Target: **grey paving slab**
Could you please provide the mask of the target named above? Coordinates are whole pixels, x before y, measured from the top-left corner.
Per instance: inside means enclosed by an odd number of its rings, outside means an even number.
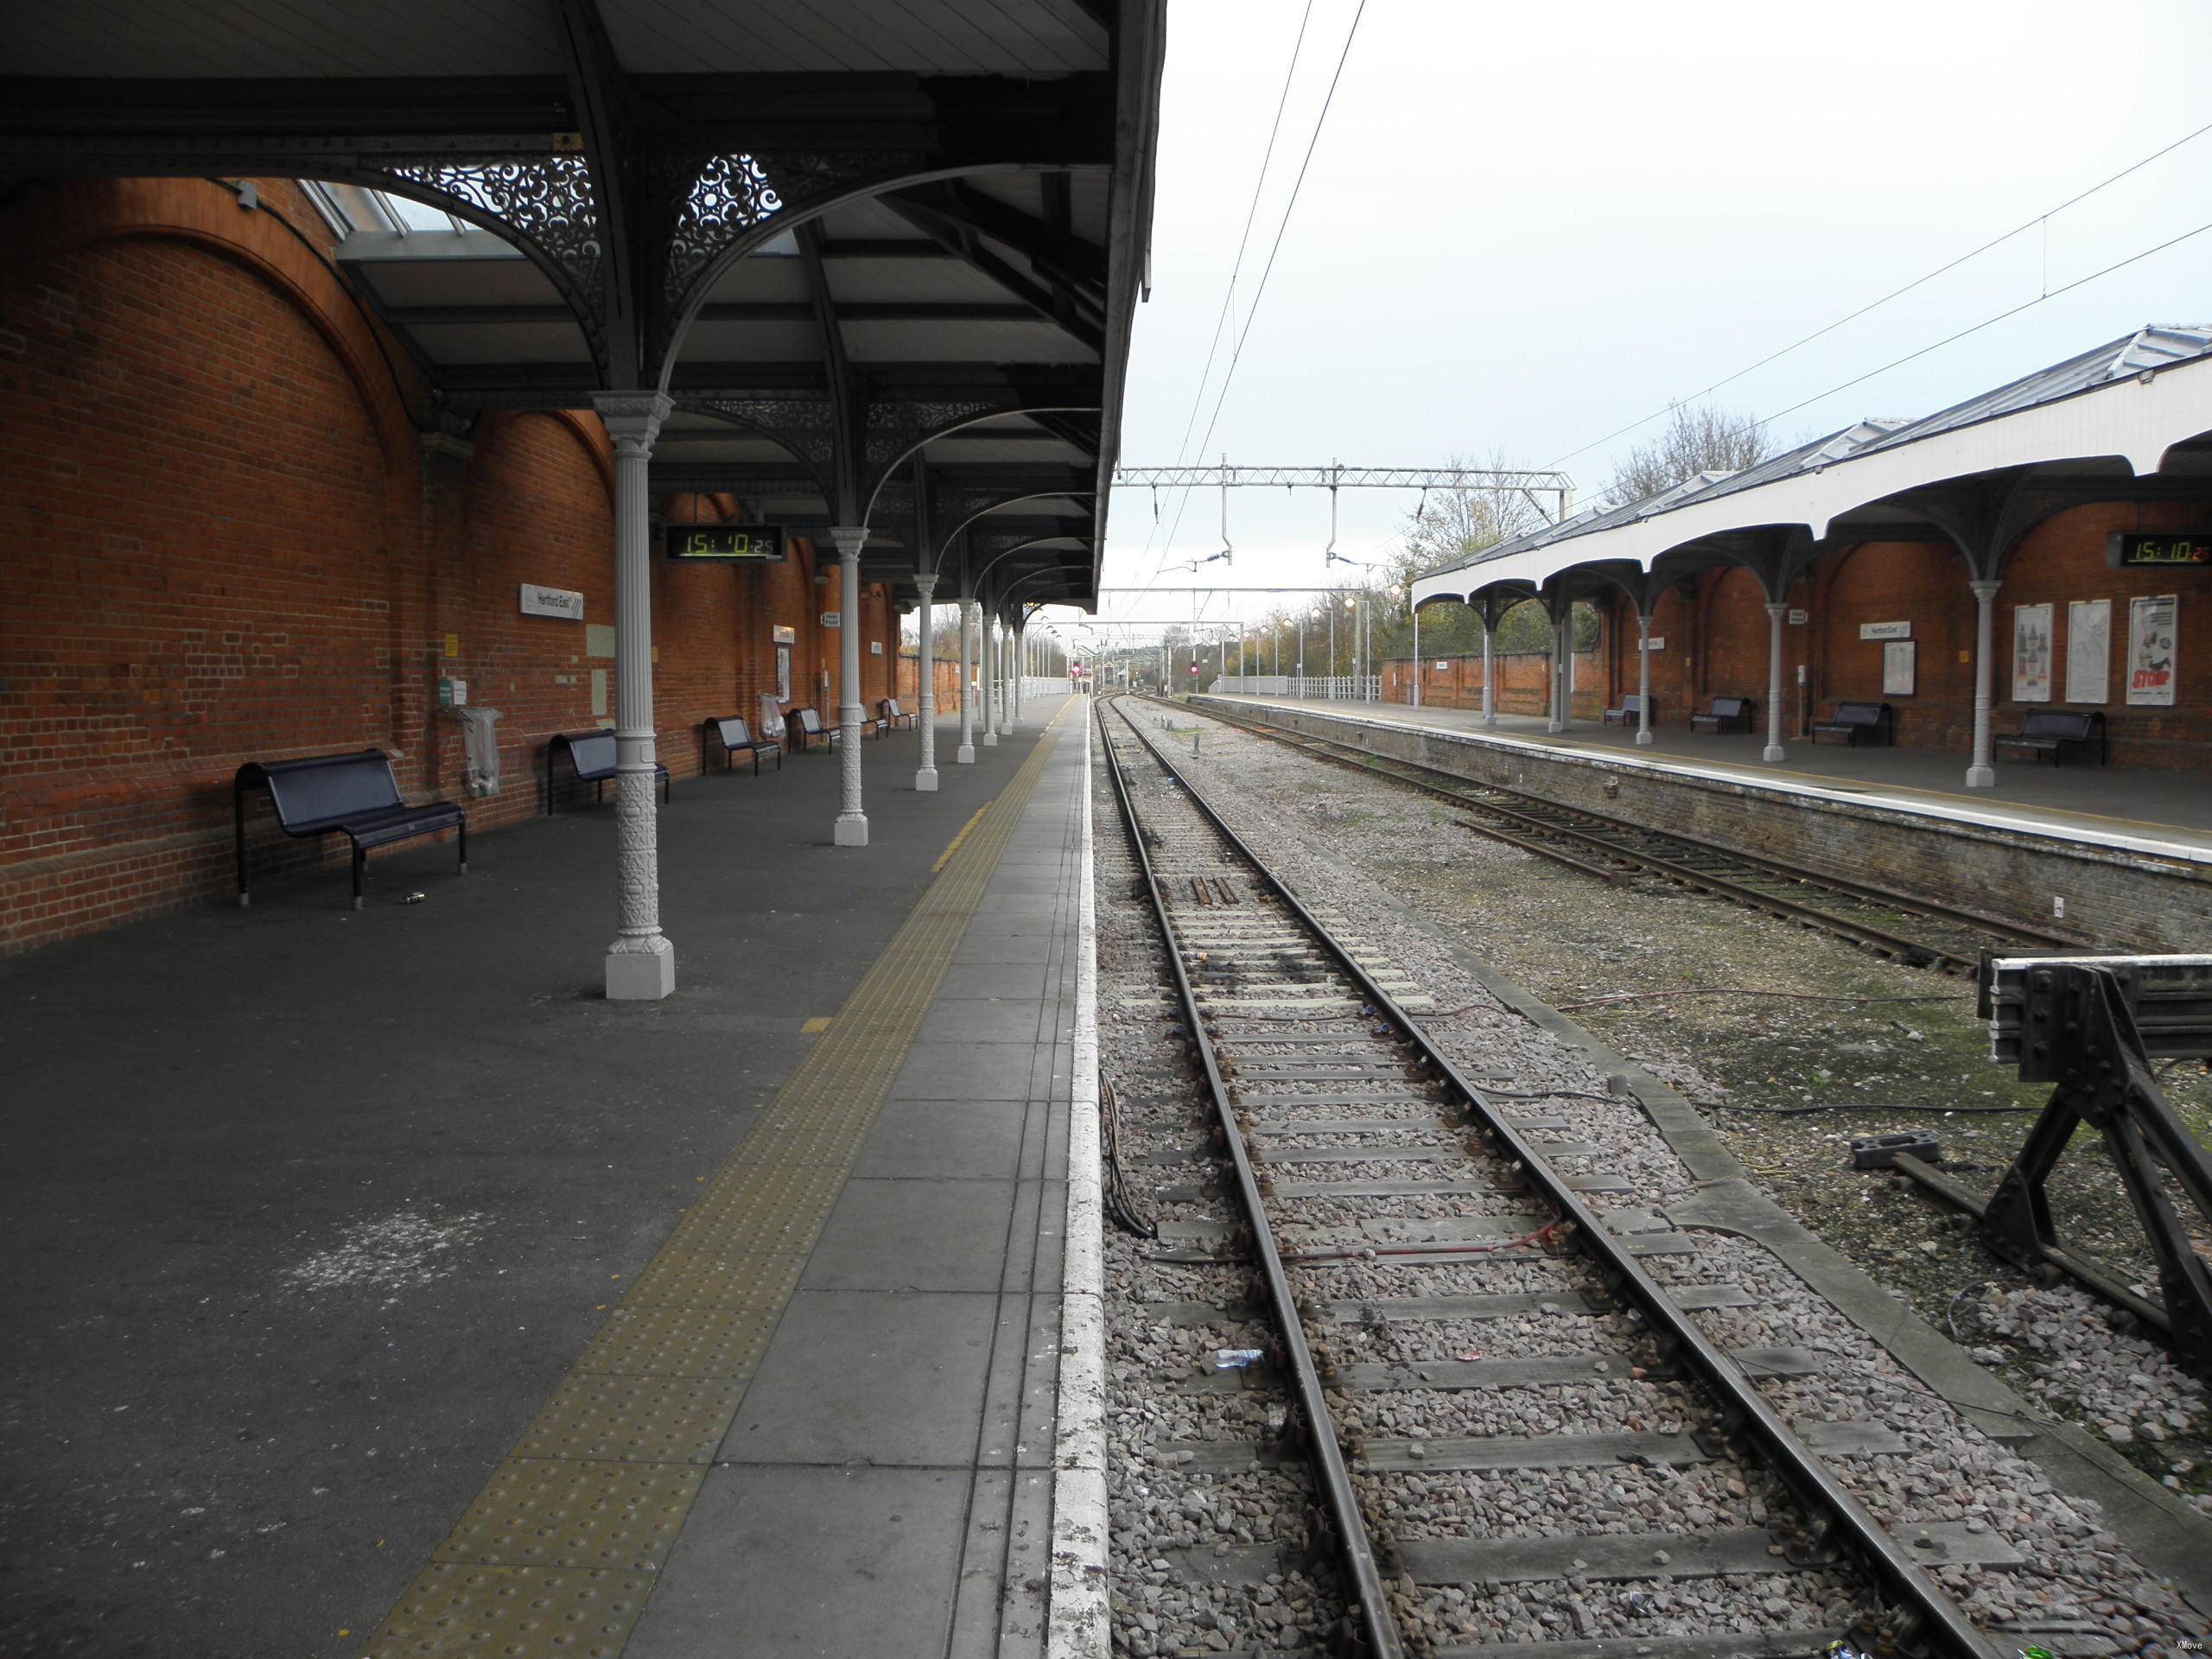
[[[931,1179],[892,1179],[855,1178],[849,1181],[819,1237],[800,1281],[803,1288],[931,1292],[997,1291],[1001,1287],[1008,1243],[1007,1228],[1018,1184],[1002,1180]]]
[[[890,1102],[883,1109],[852,1172],[856,1178],[1010,1180],[1035,1173],[1032,1141],[1043,1138],[1042,1127],[1031,1122],[1042,1110],[1040,1103],[998,1101]]]
[[[999,929],[981,931],[972,927],[954,953],[954,968],[967,964],[1046,963],[1054,960],[1060,943],[1048,933],[1038,931]]]
[[[1056,1032],[1058,1009],[1048,1012],[1041,997],[1033,999],[947,999],[934,1004],[921,1027],[918,1040],[926,1042],[1014,1043],[1033,1046],[1042,1035],[1049,1039]]]
[[[918,1042],[912,1047],[888,1095],[890,1101],[994,1100],[1023,1102],[1047,1091],[1032,1088],[1038,1052],[1029,1046],[1016,1044],[978,1045],[964,1041]]]
[[[626,1659],[748,1659],[755,1656],[820,1656],[827,1659],[940,1659],[950,1631],[971,1483],[968,1471],[857,1467],[750,1467],[711,1473],[626,1652]]]
[[[968,1467],[974,1459],[999,1301],[996,1296],[802,1290],[794,1297],[717,1454],[717,1463],[840,1463],[861,1459],[884,1465]]]
[[[939,987],[936,1007],[963,1001],[1014,998],[1039,998],[1061,995],[1061,976],[1057,965],[1047,960],[1032,963],[959,963]]]

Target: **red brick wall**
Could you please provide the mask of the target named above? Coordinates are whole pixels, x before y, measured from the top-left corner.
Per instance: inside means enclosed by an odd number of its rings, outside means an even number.
[[[1548,703],[1547,677],[1551,659],[1547,653],[1516,652],[1492,655],[1493,706],[1499,714],[1543,715]],[[1471,655],[1424,658],[1423,706],[1479,709],[1482,702],[1482,658],[1478,652]],[[1576,653],[1572,711],[1578,717],[1596,718],[1605,705],[1601,655],[1596,651]],[[1408,702],[1413,668],[1409,659],[1389,659],[1381,664],[1385,701]]]
[[[462,798],[460,725],[434,709],[439,677],[467,679],[472,702],[501,709],[502,794],[466,801],[474,829],[532,816],[549,734],[594,727],[591,673],[615,664],[589,653],[586,625],[520,615],[521,582],[582,591],[588,624],[613,624],[611,474],[606,440],[590,417],[556,412],[486,416],[464,441],[416,436],[423,399],[410,365],[320,256],[330,238],[290,184],[265,181],[263,211],[245,212],[223,187],[190,180],[29,188],[0,214],[0,528],[9,603],[0,608],[0,954],[232,892],[230,778],[240,762],[370,746],[385,748],[410,798]],[[654,566],[656,719],[663,761],[680,777],[698,767],[697,724],[709,715],[757,712],[756,693],[774,688],[773,624],[795,629],[794,692],[811,701],[814,672],[836,658],[811,546],[799,540],[785,566]],[[888,593],[878,588],[861,604],[863,693],[887,695],[894,663],[866,645],[897,638]],[[256,880],[343,851],[282,839],[259,813],[252,842]],[[666,506],[712,522],[736,504],[687,498]]]

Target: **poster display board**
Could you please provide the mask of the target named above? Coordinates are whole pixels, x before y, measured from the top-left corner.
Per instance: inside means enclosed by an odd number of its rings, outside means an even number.
[[[2126,702],[2136,706],[2173,706],[2175,700],[2177,632],[2177,594],[2136,597],[2130,601],[2128,677]]]
[[[2014,607],[2015,633],[2012,657],[2012,701],[2023,702],[2048,702],[2051,696],[2053,641],[2053,606],[2049,603]]]
[[[1884,644],[1882,690],[1885,696],[1910,696],[1916,693],[1916,643],[1910,640],[1889,640]]]
[[[2069,603],[2065,701],[2070,703],[2103,704],[2109,697],[2109,681],[2111,601],[2103,599]]]

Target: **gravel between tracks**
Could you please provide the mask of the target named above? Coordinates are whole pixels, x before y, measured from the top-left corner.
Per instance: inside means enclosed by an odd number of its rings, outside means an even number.
[[[1192,1382],[1219,1348],[1268,1346],[1263,1320],[1178,1327],[1147,1311],[1160,1301],[1255,1301],[1239,1268],[1159,1262],[1160,1246],[1116,1233],[1108,1240],[1116,1650],[1136,1655],[1322,1648],[1340,1609],[1330,1567],[1286,1551],[1285,1571],[1262,1586],[1192,1583],[1170,1550],[1224,1550],[1250,1539],[1302,1541],[1313,1497],[1300,1463],[1205,1476],[1175,1462],[1172,1442],[1203,1439],[1268,1440],[1282,1406],[1268,1390],[1194,1391]],[[2093,1507],[2056,1493],[2037,1469],[1980,1435],[1762,1249],[1739,1240],[1700,1234],[1697,1255],[1646,1258],[1663,1279],[1742,1287],[1757,1304],[1698,1313],[1707,1332],[1731,1346],[1792,1344],[1820,1354],[1819,1373],[1767,1383],[1768,1396],[1793,1418],[1874,1419],[1904,1438],[1908,1455],[1842,1460],[1838,1471],[1876,1514],[1893,1522],[1956,1522],[2002,1535],[2026,1558],[2017,1569],[1942,1567],[1937,1574],[1980,1619],[2080,1620],[2130,1651],[2179,1650],[2203,1621],[2103,1532]],[[1342,816],[1314,806],[1356,790],[1359,809],[1402,861],[1408,842],[1445,842],[1433,855],[1461,865],[1494,849],[1438,821],[1428,803],[1181,713],[1178,728],[1204,728],[1200,755],[1176,760],[1310,906],[1359,918],[1359,935],[1447,1011],[1423,1020],[1470,1073],[1529,1096],[1516,1110],[1566,1120],[1564,1134],[1608,1146],[1602,1168],[1630,1178],[1633,1193],[1592,1202],[1653,1210],[1690,1189],[1689,1176],[1631,1101],[1605,1100],[1605,1081],[1549,1035],[1511,1014],[1464,975],[1439,941],[1377,901],[1379,887],[1346,857]],[[1594,1334],[1622,1342],[1622,1375],[1571,1388],[1357,1392],[1346,1397],[1370,1434],[1411,1438],[1698,1424],[1699,1407],[1673,1385],[1630,1376],[1637,1338],[1621,1317],[1539,1313],[1503,1319],[1336,1327],[1328,1344],[1338,1361],[1522,1356],[1586,1350]],[[1756,1579],[1625,1585],[1573,1583],[1412,1593],[1402,1604],[1420,1636],[1470,1643],[1702,1630],[1815,1628],[1847,1611],[1852,1592],[1840,1575],[1796,1573]],[[1431,1473],[1368,1488],[1399,1505],[1398,1536],[1681,1529],[1709,1515],[1753,1513],[1769,1502],[1765,1475],[1722,1460],[1696,1468]],[[1122,1007],[1121,995],[1156,994],[1163,975],[1148,909],[1132,886],[1110,784],[1100,779],[1097,803],[1103,1057],[1125,1111],[1131,1154],[1188,1149],[1198,1139],[1192,1090],[1177,1085],[1178,1022],[1166,1008]],[[1307,1269],[1313,1294],[1344,1300],[1446,1293],[1459,1269],[1411,1271],[1384,1258]],[[1160,1219],[1228,1218],[1232,1200],[1216,1192],[1160,1202],[1158,1190],[1200,1179],[1199,1166],[1140,1165],[1132,1181]],[[1491,1261],[1463,1273],[1468,1291],[1559,1287],[1565,1264]],[[2149,1390],[2129,1410],[2180,1411],[2155,1367],[2137,1364],[2106,1386]],[[1435,1213],[1471,1215],[1512,1206],[1480,1199]],[[2094,1351],[2068,1353],[2053,1363],[2097,1364]],[[1450,1143],[1451,1135],[1408,1134],[1409,1144]],[[1508,880],[1528,861],[1516,853],[1495,873]],[[1316,1135],[1268,1144],[1331,1144]],[[1284,1166],[1280,1179],[1316,1173]]]

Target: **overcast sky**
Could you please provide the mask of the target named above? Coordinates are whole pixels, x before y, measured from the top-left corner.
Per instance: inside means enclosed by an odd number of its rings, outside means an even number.
[[[1585,497],[1604,488],[1617,457],[1658,424],[1596,442],[2048,210],[2212,120],[2212,8],[2205,0],[1872,3],[1818,10],[1752,3],[1669,7],[1560,0],[1536,7],[1453,0],[1370,0],[1205,457],[1244,464],[1445,465],[1452,455],[1567,469]],[[1783,443],[1836,429],[1863,415],[1919,415],[2151,322],[2212,323],[2212,231],[1808,406],[1781,413],[1848,379],[2212,219],[2212,132],[1959,269],[1726,387],[1718,401],[1767,417]],[[1122,430],[1125,466],[1196,461],[1230,355],[1227,338],[1199,391],[1305,0],[1172,0],[1148,302],[1139,308]],[[1242,489],[1229,496],[1234,570],[1172,568],[1220,549],[1219,495],[1192,495],[1171,545],[1177,498],[1125,488],[1113,497],[1105,584],[1322,582],[1328,494]],[[1244,320],[1359,0],[1315,0],[1236,290]],[[1385,551],[1414,500],[1391,492],[1342,492],[1338,550],[1363,557]],[[1192,601],[1108,596],[1104,616],[1185,616]]]

